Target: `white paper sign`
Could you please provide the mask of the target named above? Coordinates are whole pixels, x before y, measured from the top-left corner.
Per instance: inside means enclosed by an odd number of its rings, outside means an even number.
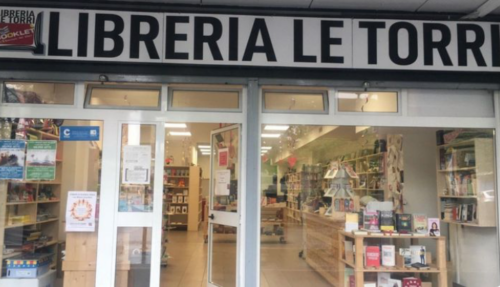
[[[95,232],[95,220],[96,210],[97,192],[87,191],[70,191],[68,194],[66,212],[66,232]]]
[[[230,193],[230,177],[231,175],[230,170],[225,169],[223,170],[217,170],[216,173],[215,185],[216,183],[215,190],[215,195],[220,196],[228,196]]]
[[[123,153],[122,181],[122,183],[129,184],[150,184],[151,158],[151,146],[147,145],[128,145],[124,146]]]

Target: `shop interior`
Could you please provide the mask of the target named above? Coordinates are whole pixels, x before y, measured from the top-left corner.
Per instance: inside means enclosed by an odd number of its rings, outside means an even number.
[[[262,162],[261,179],[262,200],[261,219],[261,286],[377,286],[381,287],[412,286],[497,286],[499,282],[496,232],[494,142],[492,130],[375,127],[358,126],[263,125],[261,145]],[[403,285],[417,279],[421,285]],[[419,262],[425,266],[411,265]]]
[[[48,286],[84,286],[82,280],[87,274],[91,274],[87,280],[95,280],[95,265],[97,253],[97,241],[98,231],[102,138],[97,141],[59,141],[60,126],[98,126],[103,133],[102,121],[86,121],[43,119],[2,119],[0,121],[0,140],[20,140],[28,145],[26,155],[23,147],[19,154],[15,151],[2,154],[2,167],[15,166],[22,166],[25,156],[27,165],[23,179],[0,181],[0,219],[0,235],[3,246],[0,256],[1,273],[0,286],[4,287],[25,285],[32,286],[34,279]],[[75,200],[73,208],[67,206],[69,192],[80,191],[79,195],[90,195],[95,201],[95,224],[83,227],[92,232],[78,233],[68,233],[65,217],[67,210],[75,210],[75,216],[80,216],[80,210],[87,211],[89,206]],[[24,262],[29,259],[32,267],[24,270],[12,268],[19,261]],[[40,143],[49,145],[46,149],[36,150]],[[93,266],[93,270],[88,268],[81,269],[83,265]],[[19,275],[25,279],[12,279]],[[33,149],[29,144],[34,144]]]

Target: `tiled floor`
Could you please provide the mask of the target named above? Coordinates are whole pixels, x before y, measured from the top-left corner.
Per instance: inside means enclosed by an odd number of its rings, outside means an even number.
[[[299,226],[287,228],[287,244],[280,244],[277,237],[263,237],[261,247],[261,287],[286,287],[313,286],[317,287],[330,286],[320,275],[310,268],[304,260],[299,257],[299,253],[302,249],[302,230]],[[161,287],[205,287],[207,280],[207,245],[203,242],[202,232],[171,231],[168,237],[169,241],[168,250],[171,257],[167,267],[162,268]],[[235,244],[230,235],[220,236],[213,248],[218,251],[216,261],[220,263],[214,268],[214,280],[224,287],[233,287],[235,280]]]

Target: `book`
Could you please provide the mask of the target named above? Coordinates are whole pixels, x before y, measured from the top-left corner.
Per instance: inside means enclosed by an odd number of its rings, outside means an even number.
[[[380,211],[380,230],[383,231],[393,231],[395,230],[394,225],[394,220],[393,211]]]
[[[431,236],[440,236],[440,220],[437,218],[428,218],[428,235]]]
[[[422,285],[421,279],[413,277],[409,277],[407,278],[403,278],[403,286],[401,287],[421,287]]]
[[[359,228],[358,221],[359,223],[358,214],[356,213],[346,213],[346,217],[345,230],[346,232],[350,232],[354,230],[358,230]]]
[[[395,266],[395,246],[393,245],[382,245],[381,250],[382,256],[381,254],[382,261],[382,265],[385,266],[391,267]]]
[[[430,269],[429,265],[420,263],[414,263],[410,265],[412,266],[410,267],[416,268],[420,270],[426,270]]]
[[[427,216],[424,214],[413,214],[413,231],[414,233],[427,234]]]
[[[375,232],[379,231],[379,216],[378,212],[374,211],[365,211],[363,217],[363,226],[365,230],[371,231],[375,231]]]
[[[404,264],[406,267],[410,267],[412,263],[411,260],[411,252],[409,248],[401,248],[399,249],[399,253],[403,258]]]
[[[426,264],[426,247],[422,245],[412,245],[411,247],[410,245],[411,259],[411,264],[416,263]]]
[[[409,214],[396,214],[396,227],[399,233],[410,233],[412,232],[411,219],[411,215]]]
[[[350,275],[349,278],[349,287],[356,287],[355,282],[355,277],[354,275]]]
[[[377,281],[378,287],[391,287],[393,286],[389,285],[390,277],[390,273],[384,273],[382,272],[377,274]]]
[[[381,257],[380,251],[380,247],[378,246],[366,246],[365,249],[365,266],[368,267],[380,267],[380,255]]]

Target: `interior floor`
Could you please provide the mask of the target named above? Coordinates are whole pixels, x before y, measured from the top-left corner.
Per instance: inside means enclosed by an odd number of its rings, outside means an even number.
[[[321,287],[332,286],[310,267],[299,255],[302,250],[302,233],[303,227],[298,225],[288,225],[284,228],[287,235],[286,244],[281,244],[276,238],[263,236],[261,247],[261,287],[276,286],[290,287],[309,286]],[[207,251],[208,245],[204,243],[202,231],[172,231],[168,233],[168,248],[170,257],[167,267],[161,268],[161,287],[203,287],[207,286]],[[233,262],[225,262],[229,265],[234,264]],[[221,257],[230,260],[231,257]]]

